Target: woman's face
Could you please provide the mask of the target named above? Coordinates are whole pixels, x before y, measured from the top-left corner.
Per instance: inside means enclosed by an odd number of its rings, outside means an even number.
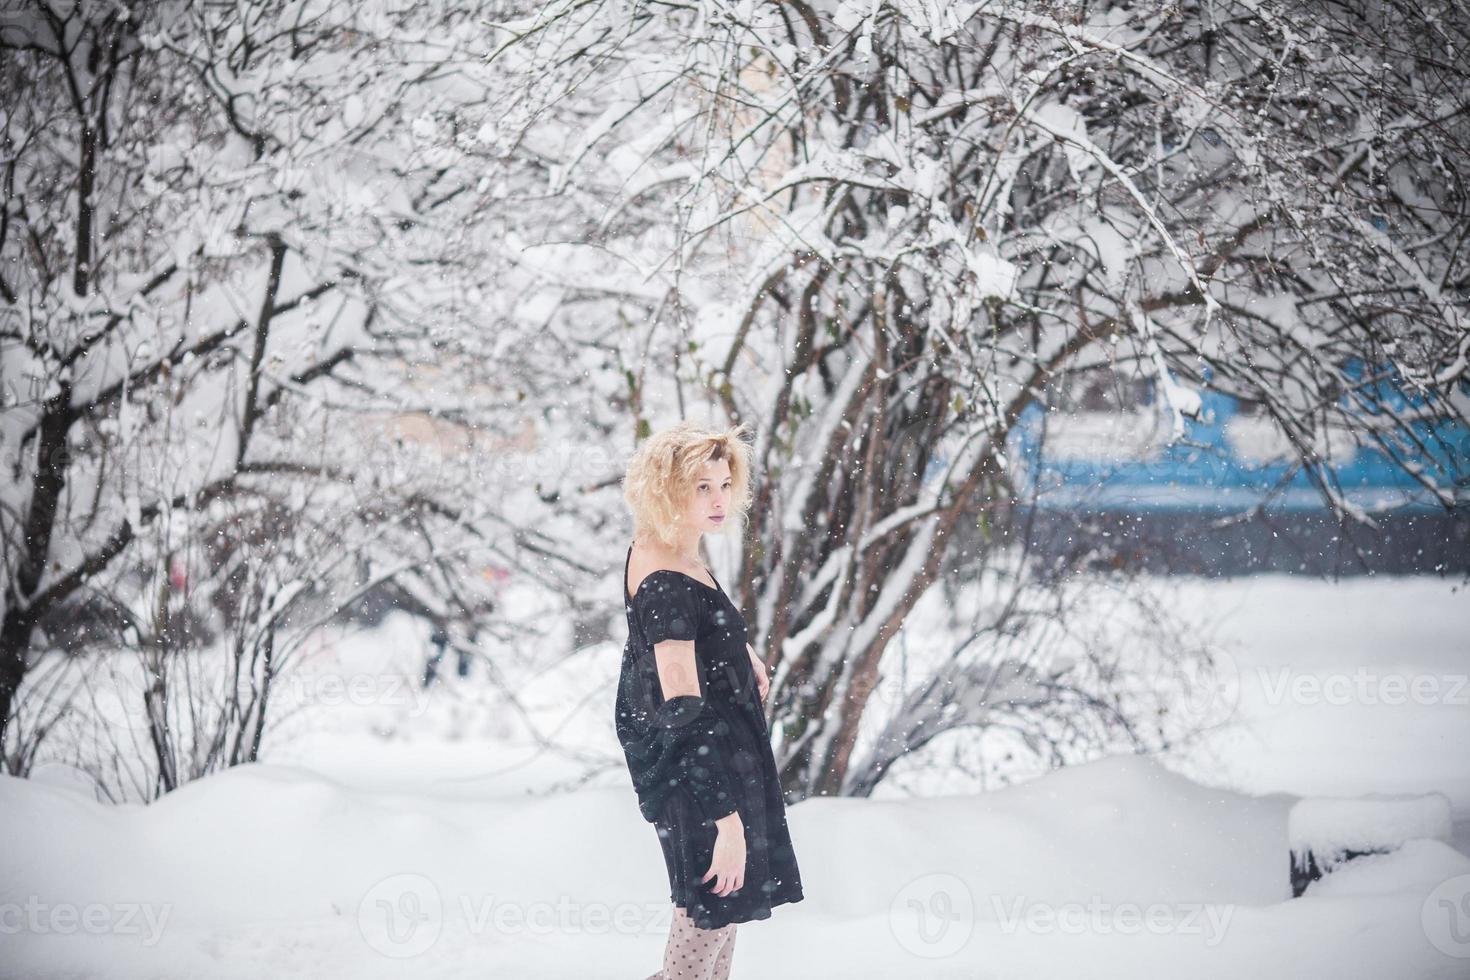
[[[716,531],[724,527],[729,518],[729,506],[732,490],[732,482],[728,461],[722,459],[705,463],[694,486],[685,509],[685,520],[688,526],[701,532]]]

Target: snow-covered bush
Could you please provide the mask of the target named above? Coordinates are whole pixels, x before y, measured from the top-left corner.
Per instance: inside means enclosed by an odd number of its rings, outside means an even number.
[[[1317,446],[1340,440],[1371,442],[1408,461],[1432,434],[1420,422],[1467,416],[1467,273],[1465,61],[1470,19],[1456,3],[1367,0],[1328,5],[1280,0],[1160,3],[696,0],[679,6],[612,0],[512,4],[494,28],[492,60],[523,81],[501,117],[526,165],[545,174],[535,202],[585,217],[555,224],[544,241],[539,313],[555,310],[589,342],[611,321],[639,325],[641,365],[672,368],[726,416],[755,423],[764,487],[741,585],[776,673],[783,778],[796,795],[871,787],[875,761],[854,754],[887,649],[929,587],[995,548],[1013,492],[1005,442],[1021,414],[1075,374],[1149,378],[1174,421],[1198,411],[1204,384],[1259,404],[1341,519],[1372,520],[1340,494]],[[1078,709],[1100,719],[1116,707],[1108,682],[1090,684],[1047,725],[1067,731]],[[984,642],[956,655],[972,677],[993,677],[1004,655]],[[1003,708],[948,712],[951,728],[1006,725]],[[1447,507],[1456,492],[1405,462]],[[628,375],[635,411],[651,381],[641,372]],[[1011,665],[1039,681],[1051,678],[1045,662]],[[1091,735],[1070,745],[1072,758],[1098,749]],[[982,618],[982,630],[1004,623],[1004,603]],[[1125,723],[1108,737],[1139,745]]]
[[[128,651],[140,658],[141,686],[125,687],[127,719],[99,715],[104,737],[139,734],[159,792],[215,767],[254,758],[273,681],[312,626],[371,594],[455,630],[456,643],[491,602],[507,532],[486,505],[538,508],[542,500],[492,462],[520,445],[525,378],[495,372],[495,356],[519,356],[494,303],[504,223],[492,206],[500,151],[486,122],[496,74],[484,66],[481,12],[474,3],[361,4],[340,0],[61,5],[37,1],[0,10],[0,137],[6,150],[0,234],[0,445],[6,473],[0,505],[0,546],[5,557],[0,633],[0,742],[10,771],[26,770],[48,730],[84,706],[73,695],[104,674],[97,651]]]

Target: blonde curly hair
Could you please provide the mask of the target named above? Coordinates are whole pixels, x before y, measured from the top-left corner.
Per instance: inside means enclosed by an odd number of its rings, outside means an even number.
[[[753,498],[751,471],[753,456],[745,423],[721,430],[686,419],[650,435],[631,455],[623,480],[623,495],[634,516],[634,536],[649,536],[671,550],[677,548],[678,525],[705,463],[726,459],[730,468],[731,500],[727,518],[719,534],[729,533],[731,526],[743,533]]]

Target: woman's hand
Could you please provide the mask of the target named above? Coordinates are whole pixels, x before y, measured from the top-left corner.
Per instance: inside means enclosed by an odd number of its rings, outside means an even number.
[[[711,887],[714,894],[723,898],[744,885],[747,854],[743,823],[737,811],[715,821],[717,835],[710,867],[701,880],[702,884],[714,876],[715,882]]]
[[[747,646],[756,678],[761,702],[764,704],[769,690],[770,683],[766,666],[757,655],[753,647],[748,642]]]

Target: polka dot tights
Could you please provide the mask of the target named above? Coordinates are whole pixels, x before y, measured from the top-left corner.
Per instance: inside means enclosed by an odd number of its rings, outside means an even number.
[[[646,980],[729,980],[737,923],[731,923],[717,929],[702,929],[696,926],[683,907],[674,906],[673,921],[664,956],[663,969]]]

